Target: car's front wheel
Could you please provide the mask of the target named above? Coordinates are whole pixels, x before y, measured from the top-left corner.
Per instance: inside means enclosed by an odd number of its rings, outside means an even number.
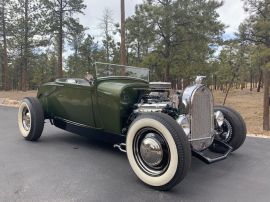
[[[19,107],[18,118],[18,124],[21,135],[27,140],[31,141],[35,141],[39,139],[42,133],[44,126],[44,113],[41,105],[38,99],[33,97],[31,97],[23,99]]]
[[[224,106],[215,106],[214,109],[216,111],[221,111],[224,116],[224,121],[222,125],[217,127],[216,129],[217,133],[215,138],[226,143],[232,147],[233,151],[237,150],[244,142],[246,138],[247,128],[246,130],[246,125],[243,119],[239,113],[231,108]],[[210,148],[212,151],[221,152],[222,152],[219,147],[218,145],[213,144]]]
[[[126,142],[126,146],[128,159],[131,166],[136,175],[146,184],[160,190],[169,190],[180,182],[186,175],[191,163],[191,152],[189,143],[185,133],[182,128],[178,125],[174,119],[165,114],[159,113],[144,113],[134,120],[129,129]]]

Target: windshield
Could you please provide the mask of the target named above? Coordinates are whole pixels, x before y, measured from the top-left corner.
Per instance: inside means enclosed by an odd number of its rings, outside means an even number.
[[[145,68],[135,67],[122,65],[110,64],[106,63],[102,63],[96,62],[95,65],[96,72],[96,76],[97,78],[112,77],[116,76],[119,77],[131,77],[141,79],[147,81],[149,81],[149,69]]]

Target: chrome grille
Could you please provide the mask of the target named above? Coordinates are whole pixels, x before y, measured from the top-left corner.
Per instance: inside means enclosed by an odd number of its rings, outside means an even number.
[[[191,138],[193,149],[198,150],[202,150],[210,146],[212,142],[212,137],[214,128],[213,111],[213,96],[211,92],[207,87],[203,86],[201,86],[201,87],[194,91],[192,96],[191,103]]]

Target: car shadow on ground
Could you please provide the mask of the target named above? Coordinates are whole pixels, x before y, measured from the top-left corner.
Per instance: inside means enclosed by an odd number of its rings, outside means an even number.
[[[186,178],[176,187],[168,192],[160,192],[165,194],[167,193],[180,195],[183,196],[198,192],[194,186],[194,183],[188,183],[195,180],[197,185],[205,184],[206,182],[210,184],[218,184],[222,183],[223,179],[228,177],[232,177],[231,174],[239,171],[239,165],[237,166],[235,162],[241,162],[241,166],[245,166],[245,162],[247,158],[247,154],[235,152],[226,159],[222,161],[214,163],[209,165],[194,157],[192,157],[192,162],[191,167]],[[87,152],[89,151],[89,156],[93,152],[108,156],[112,159],[116,158],[121,161],[126,161],[126,164],[128,164],[126,154],[113,147],[114,142],[115,144],[115,139],[108,136],[101,136],[91,135],[87,137],[84,137],[64,131],[60,130],[49,132],[45,128],[45,133],[37,143],[40,144],[49,144],[52,142],[57,144],[66,145],[76,150],[78,149],[82,149]],[[142,186],[143,189],[147,189],[149,191],[154,190],[149,187],[145,185],[134,175],[130,180]],[[126,172],[130,172],[131,169],[126,171]],[[111,164],[108,162],[108,166]],[[113,179],[116,176],[112,176]]]
[[[92,150],[101,150],[108,153],[113,154],[119,155],[119,153],[122,154],[126,154],[122,152],[121,152],[116,148],[113,147],[113,145],[118,143],[122,143],[126,140],[120,137],[114,137],[112,134],[111,136],[107,135],[102,136],[100,135],[90,134],[87,136],[82,136],[64,131],[59,129],[59,130],[53,132],[49,132],[45,131],[45,133],[40,139],[37,143],[42,144],[48,144],[51,142],[55,143],[60,142],[58,143],[70,145],[75,148],[73,149],[78,149],[82,148]]]

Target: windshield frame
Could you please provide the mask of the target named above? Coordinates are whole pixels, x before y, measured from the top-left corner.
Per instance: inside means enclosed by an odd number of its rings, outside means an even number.
[[[115,64],[109,63],[96,62],[94,63],[95,71],[95,78],[97,79],[114,78],[132,78],[142,80],[148,82],[150,82],[150,70],[147,68],[139,67],[124,65]],[[141,77],[127,76],[123,76],[117,75],[111,76],[113,75],[108,76],[104,76],[98,77],[98,68],[97,66],[99,65],[106,65],[115,66],[120,68],[122,67],[136,69],[142,70],[146,70],[148,73],[147,79],[139,78]]]

